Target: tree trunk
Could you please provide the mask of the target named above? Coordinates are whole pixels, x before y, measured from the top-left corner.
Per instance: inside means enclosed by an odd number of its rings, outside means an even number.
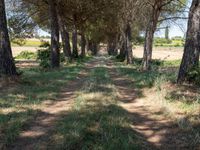
[[[156,30],[157,25],[161,10],[162,2],[162,1],[157,2],[159,3],[155,3],[155,5],[153,7],[152,13],[152,17],[150,19],[146,29],[145,40],[144,46],[143,61],[143,70],[150,70],[151,68],[152,55],[153,44],[154,34]]]
[[[59,41],[59,30],[58,17],[56,4],[54,0],[49,0],[49,8],[50,6],[49,10],[51,25],[51,64],[52,68],[56,68],[60,66],[60,58]]]
[[[7,25],[6,15],[5,8],[5,4],[4,0],[0,0],[0,74],[5,74],[10,76],[17,75],[16,66],[15,66],[12,54],[10,42],[9,37]]]
[[[77,47],[78,42],[77,39],[78,41],[77,36],[78,36],[77,33],[76,20],[76,15],[73,16],[74,23],[72,35],[72,39],[73,51],[73,56],[74,58],[78,58],[78,45]]]
[[[126,55],[127,59],[126,57],[127,61],[127,64],[132,64],[133,59],[132,46],[132,41],[131,28],[130,24],[127,24],[126,33]]]
[[[181,82],[187,81],[187,74],[189,70],[193,68],[198,66],[199,64],[200,45],[200,8],[200,4],[199,0],[193,0],[190,10],[188,23],[188,27],[184,52],[181,65],[180,68],[178,78],[178,83],[183,83]]]
[[[152,60],[152,52],[153,44],[154,32],[154,28],[151,24],[149,27],[147,27],[145,38],[144,48],[143,61],[143,70],[150,70],[150,64]]]
[[[117,55],[117,42],[115,38],[113,39],[109,39],[108,41],[107,50],[109,55],[114,55],[112,56]]]
[[[96,42],[92,42],[91,49],[92,47],[91,52],[92,50],[92,55],[95,55],[93,56],[97,55],[98,51],[98,44]]]
[[[65,57],[69,58],[70,59],[72,54],[71,53],[71,48],[70,43],[69,34],[65,25],[63,24],[62,19],[59,19],[60,28],[62,41],[63,50]]]
[[[123,42],[121,47],[120,50],[119,58],[121,61],[125,61],[126,57],[126,44],[127,43]]]
[[[84,57],[85,57],[86,53],[86,41],[85,34],[83,32],[81,35],[81,56]]]

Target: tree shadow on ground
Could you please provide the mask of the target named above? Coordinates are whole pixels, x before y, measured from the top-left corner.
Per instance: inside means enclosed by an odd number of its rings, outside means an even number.
[[[65,67],[58,70],[50,70],[45,72],[40,70],[37,68],[28,68],[22,69],[24,73],[21,76],[18,82],[0,89],[0,132],[0,139],[4,140],[1,143],[5,145],[12,143],[16,138],[26,123],[27,123],[31,120],[28,118],[34,118],[38,111],[35,111],[35,107],[39,106],[46,100],[54,102],[57,100],[57,97],[60,90],[68,81],[75,79],[75,78],[82,68],[82,66],[78,65],[70,65],[72,66]]]
[[[27,110],[21,111],[16,111],[5,114],[0,114],[0,149],[4,149],[7,146],[11,144],[15,141],[16,138],[22,130],[23,129],[27,127],[30,122],[34,120],[37,115],[39,111],[38,110],[28,109]]]
[[[37,69],[36,68],[24,70],[24,74],[21,77],[20,82],[15,84],[14,86],[5,88],[0,91],[0,108],[5,108],[16,107],[16,105],[23,106],[23,105],[38,104],[45,100],[56,100],[58,93],[59,90],[65,85],[67,81],[75,79],[76,76],[79,72],[81,68],[80,66],[73,66],[69,67],[66,67],[59,70],[44,72]]]
[[[17,144],[8,146],[6,149],[20,148],[29,149],[27,148],[37,149],[44,148],[42,149],[76,150],[93,149],[112,150],[117,149],[138,150],[142,149],[147,150],[154,150],[159,149],[166,150],[170,149],[193,150],[198,150],[198,145],[191,144],[191,140],[197,137],[185,136],[189,132],[182,130],[177,130],[177,126],[173,123],[162,123],[152,119],[153,118],[148,118],[148,115],[142,115],[138,113],[132,113],[117,105],[100,105],[92,107],[87,106],[83,109],[79,110],[75,110],[68,112],[64,112],[55,116],[61,118],[56,125],[56,130],[52,131],[47,130],[41,134],[37,135],[38,134],[27,136],[21,137],[18,139],[25,141],[26,145],[20,145],[18,148]],[[133,126],[138,126],[138,125],[148,132],[149,129],[155,131],[146,135],[138,132],[137,129],[130,127]],[[156,135],[158,139],[159,137],[158,143],[149,142],[148,139]],[[52,114],[46,114],[43,112],[44,117],[48,115],[52,116]],[[29,143],[32,147],[25,148]],[[41,126],[46,127],[42,124],[38,126]],[[148,127],[144,126],[148,124]],[[175,139],[178,137],[180,139]]]
[[[49,146],[54,149],[70,149],[68,150],[77,149],[104,149],[108,150],[115,149],[140,149],[140,142],[137,138],[138,134],[129,127],[130,121],[127,117],[127,112],[123,109],[118,106],[114,105],[102,106],[104,105],[100,105],[92,107],[86,107],[80,111],[72,111],[65,115],[58,125],[58,132],[54,136],[53,142]]]
[[[88,81],[90,84],[94,82],[96,86],[92,86],[92,90],[84,90],[84,95],[91,94],[94,96],[87,99],[88,104],[81,105],[83,95],[80,95],[78,99],[74,102],[79,104],[70,110],[57,114],[48,114],[44,112],[41,112],[40,118],[43,119],[47,117],[60,118],[56,120],[55,131],[48,130],[49,126],[45,126],[41,121],[37,121],[37,126],[47,128],[45,131],[39,134],[33,134],[20,137],[19,140],[24,140],[26,144],[30,144],[32,149],[61,149],[73,150],[96,149],[108,150],[119,149],[124,149],[131,150],[135,149],[154,150],[158,149],[167,150],[171,149],[192,150],[198,149],[198,146],[193,147],[188,144],[188,138],[184,138],[188,131],[184,132],[178,129],[177,125],[172,122],[164,122],[152,119],[146,110],[147,114],[142,114],[139,112],[131,112],[117,104],[119,103],[111,102],[101,103],[108,100],[103,97],[96,97],[96,94],[101,93],[106,96],[112,93],[113,89],[105,85],[112,83],[120,89],[122,95],[129,95],[129,97],[124,97],[124,99],[120,99],[120,97],[112,97],[116,100],[122,103],[130,104],[138,97],[130,94],[131,92],[134,93],[134,90],[125,89],[125,87],[129,87],[133,84],[137,84],[138,88],[137,90],[141,92],[143,87],[149,87],[149,83],[142,81],[148,78],[148,74],[144,77],[137,77],[139,81],[134,81],[126,80],[122,84],[123,78],[119,76],[121,75],[111,74],[111,77],[114,77],[114,81],[109,81],[107,76],[103,76],[106,78],[98,78],[104,73],[102,69],[109,69],[106,67],[101,67],[98,73],[98,77],[94,76],[95,81],[89,77]],[[22,145],[16,146],[15,144],[14,149],[30,149],[30,147],[26,145]],[[146,132],[139,132],[137,127],[141,127]],[[157,142],[151,142],[150,139],[156,137]],[[142,106],[137,106],[141,109],[146,109]],[[156,79],[152,76],[152,82]],[[85,83],[86,88],[90,86]],[[35,133],[41,129],[36,129]],[[100,67],[96,67],[93,69],[97,69]],[[101,80],[104,82],[97,82]],[[13,147],[9,148],[13,150]],[[110,72],[112,72],[111,68]]]
[[[192,103],[196,102],[200,104],[200,92],[199,87],[196,87],[192,85],[178,85],[178,88],[177,86],[171,87],[170,91],[167,96],[166,99],[170,100],[171,101],[181,101],[182,103],[189,104],[194,104]]]

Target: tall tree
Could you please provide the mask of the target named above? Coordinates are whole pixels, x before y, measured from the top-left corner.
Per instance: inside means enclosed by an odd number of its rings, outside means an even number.
[[[8,32],[6,16],[5,6],[5,2],[4,0],[0,0],[0,74],[13,75],[17,75],[17,73],[13,58],[12,54],[10,41]]]
[[[169,40],[169,26],[167,26],[165,30],[165,39],[168,40]]]
[[[200,0],[193,0],[192,3],[189,14],[188,27],[184,52],[181,65],[180,68],[178,78],[178,83],[180,83],[184,81],[187,81],[187,75],[188,71],[194,67],[198,67],[199,63],[200,45]]]
[[[73,57],[78,58],[78,44],[77,46],[78,42],[78,38],[77,27],[77,17],[75,13],[73,16],[73,24],[72,39],[73,53]]]
[[[59,28],[58,19],[57,8],[56,1],[54,0],[50,0],[48,1],[49,3],[49,12],[50,16],[51,32],[51,64],[52,68],[54,68],[59,67],[60,63],[60,58],[59,41]]]
[[[144,48],[143,61],[143,70],[149,70],[150,68],[150,64],[152,57],[152,52],[153,44],[154,34],[156,30],[157,25],[161,11],[162,7],[163,3],[162,5],[163,0],[155,0],[153,4],[152,3],[152,8],[150,10],[152,11],[148,21],[148,23],[146,27],[145,38]]]
[[[68,57],[66,58],[71,59],[72,55],[71,53],[71,49],[70,42],[69,33],[67,29],[67,27],[63,19],[61,18],[63,18],[59,13],[59,26],[62,40],[62,44],[63,50],[65,57]]]
[[[84,32],[82,32],[81,35],[81,57],[85,57],[86,53],[86,38]]]
[[[144,52],[143,55],[143,70],[148,70],[151,68],[152,52],[153,48],[153,44],[154,34],[157,28],[158,23],[160,23],[160,17],[162,17],[162,21],[174,18],[179,18],[177,17],[172,17],[174,14],[174,16],[182,12],[182,10],[186,7],[182,5],[187,2],[184,0],[147,0],[147,1],[145,5],[147,5],[145,13],[147,11],[149,15],[148,15],[145,34]],[[167,17],[170,16],[170,18]]]
[[[133,59],[132,44],[132,37],[131,33],[132,35],[131,28],[131,27],[129,23],[128,22],[125,33],[126,37],[126,45],[127,49],[126,47],[127,51],[126,49],[127,64],[132,64]]]

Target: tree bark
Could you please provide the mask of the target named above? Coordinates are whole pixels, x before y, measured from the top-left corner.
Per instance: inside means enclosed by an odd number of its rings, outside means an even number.
[[[200,1],[198,0],[193,0],[192,3],[190,10],[189,16],[187,33],[185,46],[184,48],[184,52],[180,68],[178,78],[178,83],[183,83],[181,82],[187,81],[187,74],[189,70],[195,67],[198,67],[199,65],[200,44],[200,5]]]
[[[52,68],[56,68],[60,66],[60,57],[59,40],[59,28],[58,19],[57,8],[56,4],[54,0],[49,0],[49,10],[51,26],[51,66]]]
[[[67,28],[63,23],[62,19],[61,18],[59,19],[60,29],[62,41],[63,50],[65,57],[69,58],[70,59],[72,54],[71,53],[71,48],[70,43],[69,34],[67,30]]]
[[[109,39],[108,41],[107,50],[109,55],[113,55],[113,56],[117,55],[117,39],[115,38],[113,39]]]
[[[143,61],[143,70],[150,70],[150,64],[152,60],[152,53],[153,43],[154,33],[154,29],[153,25],[151,25],[147,28],[145,38],[144,48]]]
[[[86,56],[86,41],[85,34],[83,32],[81,35],[81,56],[84,57]]]
[[[64,31],[62,37],[63,35],[63,39],[64,41],[63,42],[64,46],[63,44],[64,53],[66,57],[71,58],[72,56],[71,48],[70,44],[70,40],[68,31]]]
[[[77,47],[78,42],[77,39],[78,41],[77,36],[78,38],[77,32],[76,19],[76,15],[73,16],[74,23],[73,27],[72,38],[73,52],[73,56],[74,58],[78,58],[78,45]]]
[[[153,9],[152,11],[152,15],[150,19],[146,29],[145,40],[144,46],[143,61],[143,70],[149,70],[151,69],[152,53],[153,45],[154,33],[155,33],[158,21],[161,11],[162,1],[157,2],[159,3],[155,3],[152,9]]]
[[[16,67],[14,61],[12,54],[10,41],[8,32],[6,16],[5,6],[5,2],[4,0],[0,0],[0,74],[3,74],[11,76],[17,75]]]
[[[116,56],[118,57],[115,57],[121,61],[121,62],[125,61],[126,57],[126,45],[124,42],[122,45],[121,44],[119,49],[120,51],[119,55]]]
[[[97,55],[98,51],[98,44],[96,42],[92,42],[92,54],[93,56]]]
[[[127,24],[126,33],[126,54],[127,64],[132,64],[133,58],[132,45],[132,41],[131,28],[130,24]]]

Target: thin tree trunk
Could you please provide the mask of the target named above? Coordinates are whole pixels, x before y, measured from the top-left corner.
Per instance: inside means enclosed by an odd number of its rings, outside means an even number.
[[[126,57],[126,44],[127,43],[123,42],[121,47],[120,50],[119,58],[121,61],[125,61]]]
[[[96,42],[92,42],[92,55],[95,55],[93,56],[97,55],[98,51],[98,44]]]
[[[49,11],[51,23],[51,64],[52,68],[56,68],[60,66],[60,58],[59,41],[59,30],[58,17],[56,4],[54,0],[49,0]]]
[[[85,57],[86,53],[86,41],[85,34],[83,32],[81,35],[81,56],[84,57]]]
[[[127,61],[127,64],[132,64],[133,59],[132,46],[132,41],[131,28],[130,24],[127,24],[126,33],[126,55],[127,59],[126,57]]]
[[[113,39],[109,39],[108,41],[107,50],[109,55],[114,55],[112,56],[117,55],[117,43],[115,38]]]
[[[72,56],[71,52],[71,48],[70,43],[69,34],[65,28],[67,27],[62,26],[61,33],[62,40],[63,44],[62,42],[63,46],[63,51],[65,55],[67,58],[71,58],[71,54]]]
[[[77,33],[76,20],[76,15],[73,16],[74,23],[73,27],[72,38],[73,52],[73,56],[74,58],[78,58],[78,45],[77,47],[78,42],[77,39],[78,41],[77,36],[78,36]]]
[[[4,0],[0,0],[0,74],[5,74],[10,76],[17,75],[16,67],[14,63],[14,60],[12,54],[10,42],[9,37],[7,25],[6,15],[5,6],[5,2]]]
[[[145,40],[144,46],[143,61],[143,70],[150,70],[151,67],[152,55],[153,44],[154,34],[155,33],[158,21],[161,11],[162,1],[157,2],[159,3],[155,3],[155,4],[152,11],[152,17],[150,19],[146,29]]]
[[[145,40],[144,46],[143,61],[143,70],[150,70],[150,64],[152,60],[152,52],[153,46],[154,32],[154,28],[151,24],[147,29],[146,31]]]
[[[188,27],[184,52],[181,65],[180,68],[178,78],[178,83],[183,83],[181,82],[187,81],[187,74],[189,70],[193,68],[198,66],[199,64],[200,45],[200,6],[200,1],[198,0],[193,0],[190,10],[188,23]]]

